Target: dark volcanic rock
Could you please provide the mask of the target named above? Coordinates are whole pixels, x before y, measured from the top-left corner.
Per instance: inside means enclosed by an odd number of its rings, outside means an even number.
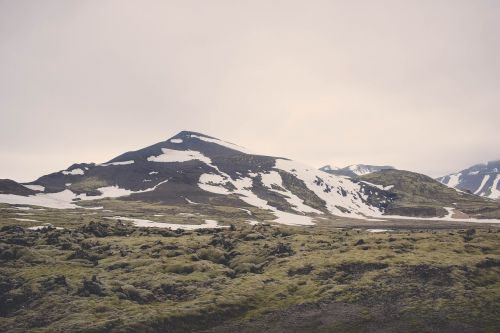
[[[84,279],[82,282],[82,287],[77,291],[78,295],[83,296],[89,296],[92,294],[99,296],[105,296],[104,288],[101,283],[94,274],[90,280]]]

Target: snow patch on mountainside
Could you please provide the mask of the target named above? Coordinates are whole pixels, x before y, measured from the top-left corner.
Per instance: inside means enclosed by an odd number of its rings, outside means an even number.
[[[144,193],[154,191],[156,188],[165,183],[168,182],[168,179],[161,182],[150,188],[144,190],[134,191],[122,188],[115,185],[113,186],[101,187],[97,189],[102,194],[97,196],[88,196],[85,194],[76,195],[76,199],[85,200],[93,200],[107,198],[114,198],[128,196],[132,194]]]
[[[245,212],[249,215],[252,216],[252,212],[250,210],[242,208],[237,208],[240,210]]]
[[[308,226],[313,225],[315,224],[310,217],[301,215],[294,214],[286,212],[280,211],[274,208],[273,212],[277,217],[277,219],[272,221],[273,222],[282,224],[286,225],[301,226]]]
[[[188,150],[175,150],[166,148],[162,148],[163,154],[156,156],[151,156],[146,159],[152,162],[167,163],[171,163],[175,162],[180,163],[195,160],[201,161],[221,173],[217,166],[213,164],[211,159],[198,151]]]
[[[40,193],[35,195],[27,196],[23,196],[11,194],[0,194],[0,202],[4,203],[13,204],[17,204],[38,206],[50,208],[63,209],[72,209],[77,207],[71,201],[75,198],[75,194],[69,190],[65,190],[57,193]]]
[[[88,196],[85,194],[77,194],[68,189],[55,193],[38,193],[35,195],[27,196],[23,196],[11,194],[0,194],[0,203],[17,204],[38,206],[59,209],[66,209],[83,208],[76,205],[75,203],[80,200],[94,200],[106,198],[114,198],[126,196],[137,193],[141,193],[153,191],[159,186],[167,182],[169,180],[165,180],[150,188],[144,190],[136,191],[120,188],[117,186],[111,186],[103,187],[96,189],[102,194],[95,196]]]
[[[81,168],[77,168],[69,171],[66,171],[68,170],[62,171],[62,174],[67,175],[84,175],[84,170],[80,169]]]
[[[203,141],[217,144],[221,146],[247,154],[252,154],[250,151],[245,148],[232,143],[217,139],[213,138],[210,138],[202,136],[191,134],[190,136],[191,138],[195,138]]]
[[[391,190],[394,186],[395,185],[391,185],[385,186],[376,184],[366,181],[362,181],[362,183],[364,183],[373,187],[379,188],[381,190],[387,191]]]
[[[45,187],[40,185],[33,185],[23,184],[23,186],[34,191],[36,191],[43,192],[45,189]]]
[[[285,171],[294,175],[305,183],[305,185],[319,197],[325,201],[328,211],[334,215],[361,218],[368,216],[376,217],[381,216],[382,212],[378,208],[370,206],[363,201],[367,199],[365,195],[361,193],[361,186],[353,182],[349,179],[328,174],[319,171],[297,162],[283,159],[276,159],[275,168]]]
[[[256,207],[264,209],[268,209],[271,210],[275,208],[269,206],[267,201],[260,198],[254,193],[252,191],[253,182],[252,178],[246,177],[245,178],[241,178],[231,182],[235,187],[234,193],[238,194],[240,195],[240,199],[249,204]]]
[[[200,203],[195,202],[190,200],[190,199],[186,197],[183,199],[185,199],[187,203],[197,205]]]
[[[202,174],[199,179],[198,186],[202,189],[208,192],[227,195],[231,193],[228,189],[222,186],[228,181],[226,177],[216,174]]]
[[[500,199],[500,190],[498,190],[498,184],[500,180],[500,174],[497,174],[492,186],[490,195],[487,197],[494,199]]]
[[[327,210],[334,215],[358,218],[375,217],[381,216],[382,212],[377,208],[369,205],[364,201],[368,198],[362,192],[361,186],[346,178],[327,174],[299,163],[283,159],[276,159],[274,169],[268,172],[250,173],[245,177],[233,179],[225,173],[213,174],[214,173],[200,175],[198,186],[205,191],[224,195],[235,194],[243,201],[251,205],[262,209],[271,211],[278,218],[273,222],[295,225],[313,225],[312,218],[304,214],[311,213],[324,214],[319,210],[309,206],[300,198],[285,187],[281,176],[278,170],[284,171],[293,175],[305,183],[308,189],[315,193],[318,197],[326,202]],[[259,178],[266,190],[280,194],[289,204],[294,213],[282,211],[272,206],[265,200],[259,197],[254,191],[253,181]]]
[[[448,181],[446,183],[447,186],[452,187],[456,187],[459,183],[459,179],[461,175],[461,173],[457,173],[459,174],[454,174],[450,175]]]
[[[348,169],[355,173],[355,174],[359,176],[367,174],[372,173],[372,170],[369,168],[365,167],[362,165],[350,165],[352,166],[348,166]]]
[[[135,161],[133,160],[129,160],[127,161],[123,161],[108,163],[101,164],[101,166],[112,166],[125,165],[129,165],[135,163]]]
[[[482,180],[480,185],[476,191],[475,190],[474,194],[480,194],[484,186],[489,179],[490,177],[490,175],[485,175]],[[457,184],[458,186],[458,183]]]
[[[87,200],[94,200],[106,198],[115,198],[120,197],[127,196],[134,193],[140,193],[143,191],[136,192],[126,189],[121,188],[115,185],[113,186],[102,187],[97,189],[102,194],[100,195],[92,196],[88,196],[85,194],[76,195],[74,199]]]
[[[189,230],[221,228],[228,228],[228,226],[223,226],[219,225],[217,221],[213,220],[205,220],[203,224],[177,224],[157,222],[152,221],[144,219],[129,218],[125,217],[118,216],[114,217],[107,218],[110,219],[130,221],[136,226],[139,227],[148,227],[165,228],[169,228],[173,230],[181,229],[184,230]]]
[[[330,171],[339,170],[340,168],[335,166],[329,165],[327,165],[319,169],[322,171],[326,171],[326,172]]]
[[[313,213],[322,214],[322,212],[309,206],[304,203],[304,201],[284,187],[282,181],[281,175],[275,171],[270,172],[261,174],[262,182],[269,190],[284,195],[286,201],[291,205],[293,210],[297,211],[300,213]],[[276,189],[277,186],[280,189]]]
[[[271,205],[265,200],[260,198],[252,191],[253,187],[253,178],[258,177],[259,173],[251,174],[251,177],[245,177],[234,180],[227,175],[222,173],[222,175],[208,174],[203,174],[200,178],[198,185],[200,188],[206,191],[219,194],[235,194],[243,201],[252,206],[262,209],[272,211],[277,218],[272,222],[291,225],[313,225],[312,218],[304,215],[298,215],[281,211]],[[320,212],[310,207],[303,204],[302,200],[287,191],[281,194],[291,194],[287,199],[298,210],[301,208],[305,209],[305,212]],[[266,179],[267,183],[271,180],[281,183],[281,176],[279,179],[274,175],[268,175]],[[261,174],[262,177],[267,174]]]
[[[210,164],[212,163],[211,160],[200,152],[196,151],[186,150],[175,150],[164,148],[162,149],[163,154],[156,156],[151,156],[147,158],[148,161],[155,162],[162,162],[166,163],[179,162],[184,162],[192,160],[199,160],[205,163]]]

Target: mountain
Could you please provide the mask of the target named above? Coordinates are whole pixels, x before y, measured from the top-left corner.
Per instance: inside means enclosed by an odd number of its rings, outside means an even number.
[[[339,170],[339,168],[335,166],[330,165],[326,165],[319,169],[319,170],[330,173],[330,172],[334,171]]]
[[[361,180],[370,184],[375,185],[394,194],[393,199],[386,208],[386,213],[390,215],[397,215],[421,217],[444,216],[459,218],[468,218],[472,216],[482,218],[496,218],[500,217],[500,205],[497,201],[485,199],[465,192],[461,192],[442,184],[428,176],[408,171],[392,169],[387,169],[381,171],[368,174],[360,177]]]
[[[280,219],[290,223],[307,224],[311,221],[306,215],[325,214],[354,217],[380,216],[391,199],[389,194],[363,183],[328,174],[289,159],[253,154],[242,147],[196,132],[184,131],[167,140],[136,151],[127,152],[102,164],[85,163],[75,164],[64,170],[43,176],[30,183],[19,185],[35,193],[22,193],[4,188],[0,198],[0,202],[37,205],[56,208],[76,208],[82,201],[109,198],[119,198],[123,200],[153,202],[172,205],[207,204],[241,207],[255,207],[270,211]]]
[[[400,172],[393,170],[374,171],[392,168],[385,166],[356,165],[344,168],[355,174],[355,179],[324,172],[285,158],[253,154],[243,147],[200,133],[183,131],[171,138],[139,150],[124,153],[103,164],[87,163],[74,164],[65,170],[45,175],[30,183],[21,184],[8,180],[0,181],[0,202],[68,209],[83,207],[100,208],[104,199],[114,198],[126,202],[142,202],[176,206],[200,204],[235,207],[244,210],[256,208],[275,216],[274,221],[287,224],[310,225],[314,216],[329,215],[357,218],[380,217],[386,214],[431,217],[443,217],[447,211],[444,207],[451,207],[451,202],[474,201],[473,207],[486,203],[485,199],[469,196],[448,188],[427,177],[419,175],[406,182],[397,179]],[[440,191],[430,193],[425,186],[417,187],[426,182]],[[430,195],[436,195],[431,208],[424,199]],[[393,176],[387,179],[378,179],[378,174]],[[413,193],[415,186],[420,190],[419,194]],[[471,210],[467,210],[471,215],[480,216]],[[440,194],[444,189],[447,195]],[[411,204],[412,209],[404,208]]]
[[[319,169],[322,171],[335,175],[351,177],[356,177],[387,169],[395,169],[391,166],[381,166],[361,164],[354,164],[356,165],[351,165],[343,168],[339,168],[331,166],[332,165],[327,165]]]
[[[478,164],[456,173],[437,178],[438,181],[450,187],[493,199],[500,199],[500,160],[495,161],[491,161],[484,164]]]

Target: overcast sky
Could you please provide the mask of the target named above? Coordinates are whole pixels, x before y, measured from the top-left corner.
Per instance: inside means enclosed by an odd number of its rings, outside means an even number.
[[[242,1],[66,0],[0,0],[0,178],[30,181],[44,174],[63,169],[75,162],[104,162],[123,152],[137,149],[167,139],[181,130],[193,130],[234,142],[259,153],[288,157],[318,167],[328,164],[343,166],[355,163],[386,164],[435,176],[456,171],[476,163],[500,158],[500,0],[319,1],[263,0]]]

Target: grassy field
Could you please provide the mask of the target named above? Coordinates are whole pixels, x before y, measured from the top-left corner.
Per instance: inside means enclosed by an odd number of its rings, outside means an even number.
[[[494,225],[467,224],[421,221],[357,221],[341,219],[321,220],[314,227],[291,227],[272,224],[252,226],[245,222],[249,217],[248,213],[234,208],[222,207],[141,205],[137,203],[110,200],[102,203],[104,210],[20,210],[4,205],[0,211],[0,331],[7,332],[358,332],[498,332],[500,325],[500,232]],[[229,228],[192,231],[172,231],[167,229],[137,228],[124,221],[105,219],[112,215],[133,216],[172,223],[200,223],[206,218],[214,218]],[[65,229],[28,230],[24,227],[49,223]],[[393,231],[374,233],[365,229],[374,226],[390,227]],[[264,218],[267,212],[251,211],[256,216]],[[38,221],[20,221],[13,218],[20,218]]]

